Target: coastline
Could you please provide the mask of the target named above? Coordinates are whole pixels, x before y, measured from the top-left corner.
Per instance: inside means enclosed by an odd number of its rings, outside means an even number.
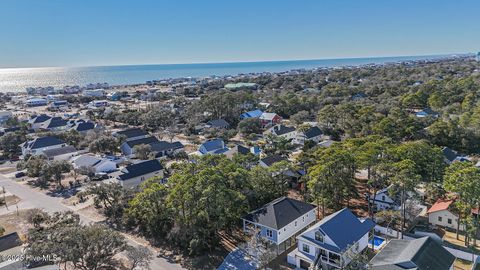
[[[141,85],[149,81],[156,81],[180,78],[224,78],[240,76],[253,76],[268,73],[282,73],[296,71],[307,71],[321,69],[359,67],[369,65],[380,65],[411,62],[429,61],[468,56],[470,54],[459,54],[455,55],[396,56],[390,57],[347,58],[300,60],[272,61],[208,63],[182,64],[140,65],[77,67],[27,68],[0,69],[0,92],[23,92],[28,87],[44,87],[51,86],[57,88],[74,85],[83,86],[90,83],[105,82],[114,87]]]

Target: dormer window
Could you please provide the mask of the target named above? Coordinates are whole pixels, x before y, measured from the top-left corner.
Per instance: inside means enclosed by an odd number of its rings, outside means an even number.
[[[316,231],[315,234],[315,240],[320,242],[324,242],[324,238],[323,234],[319,231]]]

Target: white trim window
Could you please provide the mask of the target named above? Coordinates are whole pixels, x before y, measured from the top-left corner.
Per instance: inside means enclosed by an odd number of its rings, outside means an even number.
[[[266,232],[266,236],[270,238],[273,238],[273,231],[269,229],[267,229]]]

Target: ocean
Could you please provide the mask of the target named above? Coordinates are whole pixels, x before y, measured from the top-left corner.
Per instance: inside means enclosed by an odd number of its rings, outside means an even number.
[[[269,61],[259,62],[212,63],[200,64],[173,64],[151,65],[108,66],[53,68],[22,68],[0,69],[0,92],[15,92],[24,91],[28,87],[51,86],[58,88],[68,85],[78,85],[83,86],[89,83],[101,83],[105,82],[111,85],[121,85],[145,83],[146,81],[185,77],[197,77],[235,75],[244,73],[277,72],[287,71],[297,69],[308,69],[330,67],[356,66],[370,64],[381,64],[408,61],[444,58],[448,55],[432,55],[430,56],[411,56],[393,57],[359,58],[328,59],[316,60]]]

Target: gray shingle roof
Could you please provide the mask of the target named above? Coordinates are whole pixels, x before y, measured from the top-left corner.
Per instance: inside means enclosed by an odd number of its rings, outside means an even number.
[[[152,136],[144,138],[143,138],[126,142],[130,148],[132,148],[136,145],[146,144],[150,145],[154,143],[158,143],[159,142],[157,138]]]
[[[273,229],[278,229],[282,228],[313,209],[317,206],[307,203],[293,199],[285,197],[281,197],[267,204],[256,210],[249,213],[244,219],[258,224],[266,226]]]
[[[147,174],[162,170],[163,168],[161,164],[158,160],[154,159],[154,160],[143,161],[135,164],[130,165],[126,167],[127,173],[122,174],[117,177],[121,180],[126,180],[137,177]]]
[[[60,155],[77,152],[76,151],[78,150],[75,147],[71,146],[68,146],[59,148],[51,149],[50,149],[43,151],[43,154],[47,157],[54,157]]]
[[[64,141],[52,136],[45,136],[47,137],[43,137],[37,138],[27,143],[28,148],[33,149],[43,148],[45,147],[62,144],[66,143]]]
[[[294,127],[290,127],[283,125],[277,125],[271,128],[272,135],[273,134],[279,136],[292,132],[294,132],[296,129]]]
[[[439,244],[429,237],[424,237],[413,240],[399,240],[395,239],[390,241],[370,262],[374,270],[388,269],[389,270],[405,269],[428,270],[449,270],[455,259],[453,255]]]
[[[308,130],[305,132],[305,136],[308,140],[309,139],[322,135],[322,132],[319,127],[315,126],[313,127],[312,127]]]
[[[208,125],[212,127],[222,128],[227,127],[229,127],[230,126],[228,122],[227,122],[223,119],[214,119],[216,120],[211,120],[207,122]]]
[[[103,160],[99,158],[91,155],[83,155],[78,157],[72,162],[78,167],[90,167],[94,166],[102,161]]]
[[[275,163],[282,161],[286,161],[286,158],[283,157],[279,155],[273,155],[266,157],[260,160],[264,163],[269,167]]]
[[[17,232],[13,232],[13,233],[8,234],[0,237],[0,252],[16,247],[22,245],[22,243]]]
[[[139,128],[131,128],[125,130],[116,132],[117,136],[118,135],[124,136],[128,138],[132,138],[136,137],[149,135],[147,132]]]

